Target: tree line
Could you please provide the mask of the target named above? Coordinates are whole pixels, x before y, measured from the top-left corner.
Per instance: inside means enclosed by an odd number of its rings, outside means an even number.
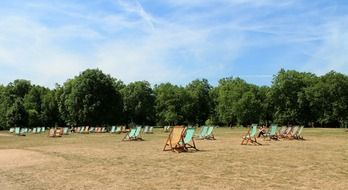
[[[259,86],[251,84],[240,78],[224,78],[219,81],[218,86],[212,87],[206,79],[197,79],[184,86],[180,86],[169,83],[156,84],[152,87],[148,81],[138,81],[127,84],[102,72],[98,69],[87,69],[72,79],[67,80],[63,85],[58,85],[53,89],[31,84],[28,80],[16,80],[6,85],[0,85],[0,129],[6,129],[17,126],[26,126],[30,127],[43,126],[51,127],[56,126],[78,126],[83,125],[96,126],[136,124],[141,125],[174,125],[178,124],[195,125],[211,125],[230,126],[241,125],[245,126],[254,123],[267,124],[276,123],[280,125],[297,124],[316,127],[347,127],[348,121],[348,76],[332,71],[322,76],[317,76],[311,73],[281,69],[273,78],[271,86]]]

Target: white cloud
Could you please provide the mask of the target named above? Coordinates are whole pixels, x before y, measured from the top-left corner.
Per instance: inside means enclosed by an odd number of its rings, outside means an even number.
[[[348,20],[348,18],[344,19],[338,20],[336,22],[328,23],[322,30],[326,33],[322,42],[318,47],[316,47],[308,62],[303,66],[303,70],[310,71],[315,73],[321,75],[333,70],[344,73],[348,74],[348,28],[345,24]]]

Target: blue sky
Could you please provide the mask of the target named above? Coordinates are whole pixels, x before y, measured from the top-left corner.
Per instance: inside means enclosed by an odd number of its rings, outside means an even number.
[[[87,68],[97,68],[127,83],[139,80],[147,80],[153,84],[168,82],[184,85],[197,78],[207,78],[214,86],[222,77],[240,77],[251,83],[259,85],[271,85],[272,77],[282,68],[310,72],[320,75],[332,70],[348,74],[348,2],[343,0],[191,0],[41,0],[1,0],[0,8],[0,84],[6,84],[18,78],[31,80],[35,84],[53,87],[55,83],[61,84]]]

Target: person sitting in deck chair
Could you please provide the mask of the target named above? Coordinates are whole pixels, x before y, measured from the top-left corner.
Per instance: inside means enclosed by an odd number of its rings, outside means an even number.
[[[257,138],[261,138],[259,137],[262,136],[264,137],[267,132],[267,127],[264,125],[259,129],[259,133]]]

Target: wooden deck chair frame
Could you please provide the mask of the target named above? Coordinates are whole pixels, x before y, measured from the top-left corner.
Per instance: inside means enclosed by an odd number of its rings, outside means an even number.
[[[242,140],[241,145],[247,145],[249,142],[254,145],[262,145],[261,143],[257,142],[256,138],[257,130],[257,125],[252,125],[248,130],[246,134],[242,137]]]
[[[295,139],[295,135],[296,135],[300,128],[299,126],[296,126],[292,127],[291,131],[287,134],[286,138],[290,140],[291,140]]]
[[[167,151],[180,152],[184,151],[184,142],[183,138],[185,133],[185,127],[183,126],[176,126],[172,127],[164,146],[163,151]]]

